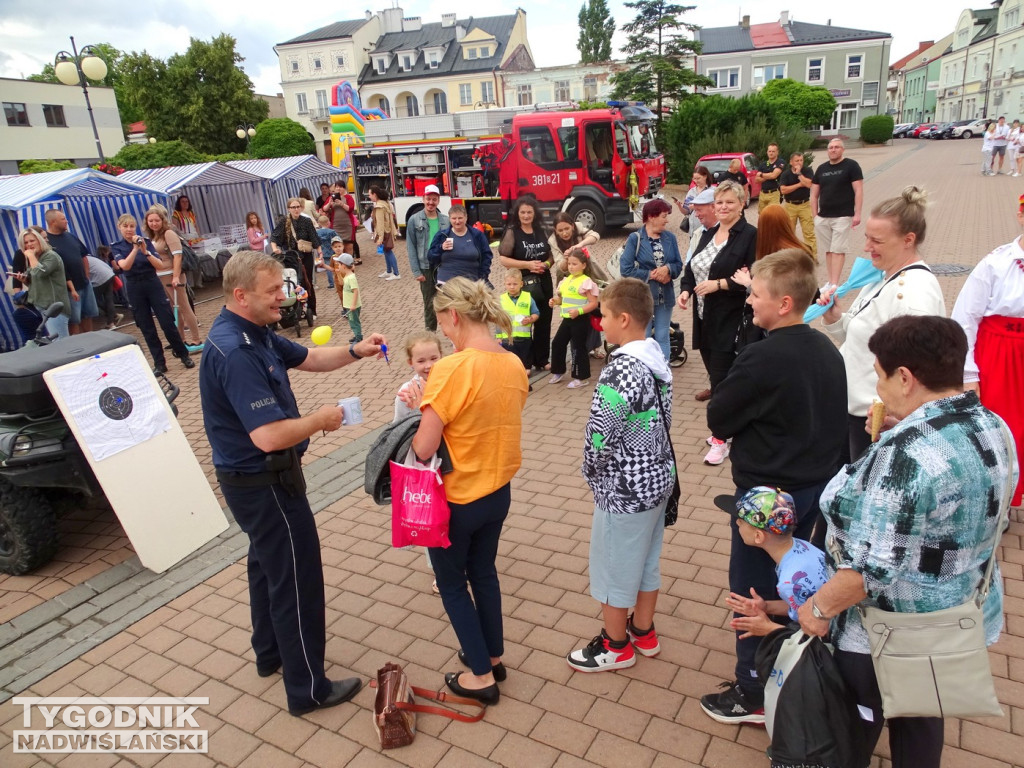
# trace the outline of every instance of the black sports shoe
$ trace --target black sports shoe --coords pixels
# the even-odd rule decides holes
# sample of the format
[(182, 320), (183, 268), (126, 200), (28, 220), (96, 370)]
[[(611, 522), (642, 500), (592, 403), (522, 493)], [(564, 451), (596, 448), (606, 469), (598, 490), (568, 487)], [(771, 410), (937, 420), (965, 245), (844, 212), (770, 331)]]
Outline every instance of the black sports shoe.
[(154, 366), (153, 371), (156, 374), (165, 374), (169, 371), (165, 363), (159, 363)]
[(730, 724), (750, 723), (755, 724), (764, 724), (765, 720), (763, 703), (756, 705), (750, 702), (744, 694), (737, 681), (721, 683), (720, 687), (727, 690), (721, 693), (707, 694), (701, 698), (700, 706), (707, 715), (718, 722)]
[(190, 369), (195, 367), (195, 363), (192, 359), (188, 353), (182, 355), (176, 355), (185, 368)]

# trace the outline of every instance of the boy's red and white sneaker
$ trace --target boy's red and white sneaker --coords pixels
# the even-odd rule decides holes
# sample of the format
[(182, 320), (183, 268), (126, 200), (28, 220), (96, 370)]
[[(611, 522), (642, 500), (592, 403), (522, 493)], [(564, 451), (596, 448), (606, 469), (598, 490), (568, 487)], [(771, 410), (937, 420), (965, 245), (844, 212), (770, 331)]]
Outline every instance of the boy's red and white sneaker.
[(631, 614), (627, 622), (628, 637), (636, 652), (647, 657), (652, 657), (657, 655), (661, 650), (659, 641), (653, 625), (649, 631), (643, 635), (636, 634), (636, 630), (633, 624), (633, 617)]
[(574, 651), (566, 656), (568, 665), (575, 670), (583, 672), (593, 672), (608, 671), (632, 667), (636, 662), (636, 656), (632, 645), (627, 642), (624, 649), (613, 649), (610, 645), (610, 639), (602, 628), (601, 633), (592, 640), (586, 647)]

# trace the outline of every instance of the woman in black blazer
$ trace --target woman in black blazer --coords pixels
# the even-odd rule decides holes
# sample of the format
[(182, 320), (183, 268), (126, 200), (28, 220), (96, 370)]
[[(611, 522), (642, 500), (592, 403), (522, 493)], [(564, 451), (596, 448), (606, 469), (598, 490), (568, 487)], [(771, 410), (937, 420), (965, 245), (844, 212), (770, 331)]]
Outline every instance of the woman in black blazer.
[[(708, 399), (728, 373), (735, 357), (735, 341), (747, 293), (745, 287), (732, 280), (732, 275), (743, 267), (751, 268), (755, 260), (757, 229), (744, 218), (746, 191), (734, 181), (723, 181), (715, 190), (715, 212), (719, 224), (703, 232), (693, 256), (686, 265), (680, 281), (679, 307), (686, 309), (690, 300), (694, 296), (692, 347), (699, 351), (710, 379), (710, 393), (698, 393), (697, 400)], [(705, 458), (705, 463), (716, 465), (723, 462), (729, 451), (729, 444), (713, 435), (710, 440), (711, 448)]]

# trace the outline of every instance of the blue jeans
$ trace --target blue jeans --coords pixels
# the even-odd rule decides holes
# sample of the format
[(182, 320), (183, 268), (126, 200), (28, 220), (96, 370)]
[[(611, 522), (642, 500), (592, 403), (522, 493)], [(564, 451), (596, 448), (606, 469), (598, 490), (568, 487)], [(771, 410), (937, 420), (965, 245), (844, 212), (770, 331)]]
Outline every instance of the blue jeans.
[(384, 254), (386, 267), (386, 271), (395, 275), (399, 275), (398, 265), (396, 257), (393, 250), (384, 249)]
[[(473, 674), (484, 675), (491, 671), (490, 657), (500, 657), (504, 654), (500, 587), (495, 563), (502, 526), (510, 506), (510, 483), (493, 492), (467, 504), (449, 503), (451, 511), (449, 534), (451, 546), (447, 548), (433, 547), (429, 549), (429, 555), (444, 607)], [(472, 591), (472, 598), (467, 587), (467, 580)]]
[(667, 362), (670, 358), (670, 324), (672, 312), (672, 304), (660, 304), (656, 303), (654, 306), (654, 313), (652, 319), (647, 328), (647, 336), (652, 335), (660, 346)]
[(58, 314), (57, 316), (46, 321), (46, 330), (51, 335), (56, 334), (58, 338), (64, 338), (70, 336), (69, 325), (69, 316), (62, 314)]

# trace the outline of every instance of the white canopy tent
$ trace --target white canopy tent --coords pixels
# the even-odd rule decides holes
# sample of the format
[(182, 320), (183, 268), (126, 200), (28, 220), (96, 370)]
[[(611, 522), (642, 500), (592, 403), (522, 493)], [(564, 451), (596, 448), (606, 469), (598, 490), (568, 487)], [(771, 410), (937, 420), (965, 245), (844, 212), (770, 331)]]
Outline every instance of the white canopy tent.
[[(331, 184), (344, 178), (340, 170), (312, 155), (304, 155), (279, 158), (228, 161), (227, 165), (267, 179), (270, 183), (270, 203), (275, 217), (286, 214), (286, 200), (298, 196), (299, 189), (305, 187), (312, 193), (315, 200), (319, 192), (319, 188), (322, 183)], [(273, 227), (273, 222), (264, 221), (268, 228)]]

